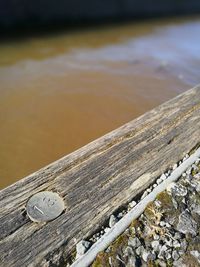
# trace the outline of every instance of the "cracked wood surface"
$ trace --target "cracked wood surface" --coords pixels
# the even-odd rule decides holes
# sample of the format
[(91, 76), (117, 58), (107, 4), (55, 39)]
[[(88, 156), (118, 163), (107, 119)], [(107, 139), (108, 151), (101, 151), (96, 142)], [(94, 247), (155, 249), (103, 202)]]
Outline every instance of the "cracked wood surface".
[[(72, 153), (10, 186), (0, 191), (0, 266), (6, 267), (39, 266), (51, 266), (54, 262), (58, 265), (68, 258), (69, 254), (73, 251), (75, 245), (80, 239), (84, 239), (98, 229), (99, 225), (105, 222), (116, 209), (125, 204), (145, 189), (165, 170), (183, 157), (183, 155), (200, 142), (200, 85), (148, 112), (143, 115)], [(63, 197), (66, 208), (63, 214), (53, 221), (46, 223), (37, 223), (31, 222), (26, 213), (25, 206), (28, 199), (34, 194), (43, 190), (51, 190), (58, 193)]]

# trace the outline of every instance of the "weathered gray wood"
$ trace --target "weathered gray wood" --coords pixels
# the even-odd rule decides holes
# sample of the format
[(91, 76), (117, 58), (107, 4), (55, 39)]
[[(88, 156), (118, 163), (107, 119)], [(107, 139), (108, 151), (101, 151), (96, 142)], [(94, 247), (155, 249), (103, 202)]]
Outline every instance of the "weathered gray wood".
[[(59, 263), (69, 255), (77, 241), (91, 234), (107, 219), (109, 215), (121, 205), (125, 204), (155, 180), (164, 170), (177, 161), (186, 153), (200, 142), (200, 87), (196, 87), (160, 106), (127, 124), (61, 159), (1, 191), (0, 192), (0, 266), (46, 266), (57, 258)], [(66, 207), (65, 212), (55, 220), (47, 223), (34, 223), (29, 220), (25, 211), (25, 205), (29, 197), (42, 190), (52, 190), (59, 193), (64, 199)]]

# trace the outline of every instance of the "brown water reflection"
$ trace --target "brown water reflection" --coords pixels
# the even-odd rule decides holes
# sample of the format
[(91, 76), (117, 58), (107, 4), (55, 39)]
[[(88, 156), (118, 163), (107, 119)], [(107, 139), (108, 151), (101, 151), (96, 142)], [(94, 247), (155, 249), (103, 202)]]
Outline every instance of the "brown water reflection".
[(26, 175), (53, 161), (132, 119), (199, 82), (200, 72), (200, 38), (197, 33), (200, 29), (200, 22), (196, 19), (175, 21), (137, 23), (81, 32), (63, 33), (56, 36), (37, 37), (27, 40), (5, 43), (0, 46), (0, 173), (0, 187), (4, 187)]

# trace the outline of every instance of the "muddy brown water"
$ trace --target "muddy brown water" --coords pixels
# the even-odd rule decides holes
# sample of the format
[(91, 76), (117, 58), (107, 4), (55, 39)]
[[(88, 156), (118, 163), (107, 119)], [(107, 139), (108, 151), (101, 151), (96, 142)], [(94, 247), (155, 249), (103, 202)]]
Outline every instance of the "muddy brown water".
[(156, 21), (137, 22), (120, 25), (113, 25), (76, 31), (68, 31), (53, 35), (37, 36), (0, 43), (0, 187), (2, 188), (33, 172), (59, 158), (77, 149), (91, 141), (133, 119), (154, 107), (197, 84), (200, 82), (200, 18), (187, 18)]

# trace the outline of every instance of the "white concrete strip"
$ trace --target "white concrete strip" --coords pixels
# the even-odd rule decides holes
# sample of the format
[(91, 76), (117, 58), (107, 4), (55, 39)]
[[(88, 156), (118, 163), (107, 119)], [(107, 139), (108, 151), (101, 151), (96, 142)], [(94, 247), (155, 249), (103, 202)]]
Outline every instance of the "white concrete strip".
[(166, 189), (168, 185), (172, 182), (176, 181), (187, 169), (189, 167), (195, 162), (200, 155), (200, 148), (186, 160), (177, 168), (173, 171), (169, 177), (160, 184), (134, 207), (119, 221), (106, 233), (94, 244), (92, 246), (86, 253), (75, 261), (70, 267), (86, 267), (90, 265), (94, 260), (99, 252), (104, 250), (121, 234), (128, 228), (132, 221), (139, 217), (142, 214), (149, 203), (155, 200), (157, 195)]

